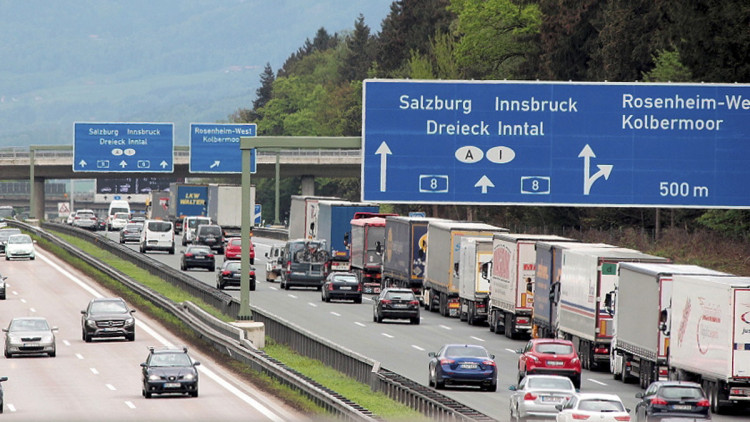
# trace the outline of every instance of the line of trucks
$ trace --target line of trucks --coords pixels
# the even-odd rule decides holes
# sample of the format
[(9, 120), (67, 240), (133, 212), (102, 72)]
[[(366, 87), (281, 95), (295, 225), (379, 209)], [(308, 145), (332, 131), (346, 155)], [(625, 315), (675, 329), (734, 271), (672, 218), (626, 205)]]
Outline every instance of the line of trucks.
[[(719, 413), (727, 406), (750, 403), (750, 277), (740, 277), (697, 266), (673, 264), (670, 259), (608, 244), (582, 242), (561, 236), (511, 233), (507, 229), (482, 223), (380, 214), (377, 206), (330, 198), (293, 196), (289, 239), (319, 239), (327, 243), (331, 258), (327, 270), (354, 271), (369, 288), (362, 291), (374, 293), (388, 286), (411, 288), (417, 294), (426, 309), (473, 324), (487, 324), (490, 331), (512, 338), (530, 337), (555, 337), (573, 340), (585, 369), (610, 371), (615, 379), (638, 383), (644, 388), (654, 380), (679, 379), (702, 383), (711, 403), (712, 411)], [(334, 266), (333, 255), (341, 259)]]

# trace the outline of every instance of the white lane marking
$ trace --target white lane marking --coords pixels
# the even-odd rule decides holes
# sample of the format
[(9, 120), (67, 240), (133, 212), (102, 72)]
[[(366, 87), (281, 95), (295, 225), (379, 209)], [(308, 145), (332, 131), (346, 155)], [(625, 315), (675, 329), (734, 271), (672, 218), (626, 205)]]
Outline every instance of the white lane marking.
[(105, 385), (108, 389), (112, 391), (116, 391), (116, 389), (113, 385), (109, 384), (105, 384)]
[(331, 312), (329, 313), (335, 316), (339, 317), (342, 315), (340, 314), (335, 312)]
[(452, 328), (448, 326), (444, 325), (439, 325), (439, 327), (447, 330), (452, 330)]
[(91, 372), (95, 375), (98, 375), (99, 373), (97, 369), (95, 368), (90, 368)]
[(517, 352), (514, 350), (506, 348), (505, 350), (511, 353), (515, 354)]
[(137, 407), (130, 401), (125, 401), (125, 403), (129, 408), (134, 409)]
[(23, 299), (20, 299), (21, 302), (25, 304), (26, 303), (28, 302), (26, 300), (22, 298)]
[(411, 345), (411, 347), (416, 349), (420, 351), (425, 351), (425, 349), (416, 345)]
[(589, 379), (591, 378), (587, 379), (588, 381), (604, 386), (608, 385), (607, 384), (594, 379)]
[(471, 336), (469, 337), (480, 342), (484, 342), (485, 340), (481, 338), (473, 336)]
[(36, 312), (35, 308), (31, 308), (29, 309), (31, 313), (36, 313)]
[(269, 288), (270, 290), (274, 290), (275, 291), (279, 289), (273, 286), (270, 286)]
[(363, 297), (364, 300), (370, 301), (374, 301), (375, 300), (369, 297)]
[(294, 295), (290, 294), (288, 294), (288, 297), (295, 299), (299, 298), (298, 297)]
[(312, 307), (317, 307), (317, 304), (310, 302), (308, 302), (308, 305)]
[(394, 336), (386, 333), (382, 333), (380, 334), (388, 338), (394, 338)]
[(12, 291), (12, 294), (17, 296), (18, 294), (18, 292), (16, 291)]
[(84, 359), (83, 355), (79, 354), (81, 353), (76, 353), (75, 355), (78, 359), (82, 360)]
[(16, 412), (16, 409), (14, 405), (9, 403), (7, 405), (8, 409), (12, 412)]
[[(274, 422), (285, 422), (284, 419), (273, 412), (268, 408), (232, 385), (205, 366), (198, 366), (199, 371), (207, 376), (233, 394), (241, 400), (248, 404)], [(41, 254), (37, 253), (37, 257), (41, 258), (43, 261), (57, 270), (66, 277), (97, 298), (102, 297), (102, 295), (79, 279), (61, 267), (45, 256), (47, 254)], [(141, 321), (137, 320), (140, 328), (148, 333), (157, 341), (163, 345), (170, 348), (175, 347), (149, 325)], [(90, 368), (94, 374), (98, 374), (95, 368)]]
[(366, 327), (366, 325), (360, 322), (355, 322), (355, 324), (362, 327)]
[(72, 344), (67, 340), (63, 340), (63, 344), (66, 346), (70, 346)]

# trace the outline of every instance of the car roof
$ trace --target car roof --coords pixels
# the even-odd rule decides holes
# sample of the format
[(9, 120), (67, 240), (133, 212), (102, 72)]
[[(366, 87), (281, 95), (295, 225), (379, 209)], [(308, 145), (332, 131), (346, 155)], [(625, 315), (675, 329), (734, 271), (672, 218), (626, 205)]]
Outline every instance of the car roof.
[(701, 387), (701, 385), (697, 383), (690, 381), (679, 381), (675, 380), (673, 381), (669, 380), (671, 381), (655, 381), (654, 384), (658, 384), (660, 386), (680, 386), (697, 387)]
[(15, 317), (11, 320), (42, 320), (46, 321), (46, 318), (44, 317), (38, 317), (27, 316), (23, 317)]
[(383, 290), (389, 292), (396, 292), (413, 293), (413, 291), (409, 289), (403, 288), (387, 288)]
[(473, 348), (477, 348), (486, 349), (484, 346), (472, 344), (456, 343), (448, 343), (450, 344), (446, 344), (442, 347), (460, 347)]
[(605, 393), (577, 393), (576, 396), (581, 400), (602, 399), (609, 400), (613, 400), (617, 401), (622, 402), (622, 401), (618, 395)]
[(533, 339), (529, 340), (535, 344), (544, 343), (556, 343), (560, 344), (573, 345), (572, 341), (564, 339), (542, 338), (535, 338)]
[(100, 302), (113, 301), (117, 301), (124, 302), (124, 299), (123, 299), (119, 297), (104, 297), (100, 298), (97, 298), (91, 299), (90, 303), (91, 302)]

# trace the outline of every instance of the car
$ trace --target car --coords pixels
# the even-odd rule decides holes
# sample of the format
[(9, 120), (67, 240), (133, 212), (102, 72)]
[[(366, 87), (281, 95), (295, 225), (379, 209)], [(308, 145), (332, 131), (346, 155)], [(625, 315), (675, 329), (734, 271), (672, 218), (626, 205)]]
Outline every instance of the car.
[(143, 215), (132, 215), (130, 218), (129, 223), (138, 223), (142, 224), (145, 223), (146, 219), (147, 218)]
[(190, 245), (182, 252), (180, 268), (184, 271), (194, 268), (205, 268), (212, 272), (215, 271), (215, 257), (211, 250), (208, 246), (198, 245)]
[(510, 416), (512, 421), (524, 420), (528, 418), (552, 418), (560, 411), (554, 406), (562, 404), (576, 393), (576, 389), (571, 380), (567, 377), (555, 375), (529, 375), (522, 379), (518, 386), (513, 385), (509, 389), (514, 392), (510, 398)]
[(6, 295), (7, 287), (5, 280), (7, 279), (7, 276), (4, 276), (0, 275), (0, 297), (1, 301), (6, 299)]
[(328, 261), (328, 255), (326, 249), (326, 245), (325, 241), (304, 239), (294, 239), (286, 242), (281, 252), (280, 289), (288, 290), (292, 287), (296, 286), (307, 287), (313, 287), (320, 291), (323, 283), (327, 275), (326, 270), (326, 264)]
[(22, 355), (20, 354), (33, 355), (46, 354), (50, 357), (56, 357), (56, 344), (54, 332), (59, 329), (56, 327), (50, 327), (47, 320), (42, 317), (16, 317), (11, 320), (7, 328), (2, 329), (5, 334), (5, 341), (4, 354), (6, 358), (10, 358), (14, 355)]
[(120, 230), (127, 225), (130, 218), (130, 214), (125, 212), (117, 212), (109, 218), (108, 222), (108, 226), (109, 230)]
[(14, 206), (4, 205), (0, 207), (0, 220), (9, 219), (11, 219), (15, 217), (15, 211), (13, 207)]
[(420, 324), (420, 315), (419, 302), (411, 289), (395, 288), (387, 288), (382, 290), (380, 294), (373, 300), (373, 321), (379, 323), (386, 319), (406, 319), (410, 320), (411, 324)]
[(84, 228), (94, 230), (96, 230), (98, 225), (98, 220), (93, 210), (81, 210), (77, 211), (72, 223), (72, 226), (80, 228)]
[(333, 299), (348, 300), (352, 300), (356, 303), (362, 303), (362, 286), (356, 274), (348, 272), (333, 272), (329, 274), (324, 283), (321, 292), (321, 300), (325, 302), (329, 302)]
[(9, 260), (17, 258), (27, 258), (31, 260), (35, 260), (35, 249), (34, 244), (37, 241), (32, 240), (30, 236), (26, 234), (13, 234), (8, 239), (5, 249), (5, 259)]
[(119, 239), (119, 243), (123, 244), (127, 242), (140, 242), (141, 232), (144, 225), (141, 223), (129, 223), (124, 226), (120, 232)]
[(681, 381), (655, 381), (649, 385), (645, 392), (638, 392), (635, 397), (640, 399), (635, 408), (636, 421), (656, 421), (666, 417), (686, 417), (704, 419), (711, 419), (710, 408), (710, 402), (701, 385), (693, 382)]
[[(241, 259), (241, 243), (242, 239), (239, 237), (234, 237), (226, 239), (226, 247), (224, 252), (226, 260), (234, 259), (238, 260)], [(255, 253), (255, 249), (252, 241), (249, 241), (249, 261), (251, 265), (254, 264)]]
[(613, 394), (595, 393), (577, 393), (564, 403), (556, 405), (556, 409), (560, 412), (556, 415), (556, 422), (576, 422), (582, 420), (586, 420), (600, 422), (625, 422), (630, 421), (629, 409), (626, 408), (619, 397)]
[(2, 228), (0, 231), (0, 252), (4, 253), (7, 242), (9, 237), (14, 234), (22, 234), (21, 230), (17, 228)]
[(4, 393), (3, 391), (2, 382), (8, 381), (8, 377), (2, 376), (4, 377), (0, 377), (0, 413), (1, 415), (4, 411)]
[(140, 364), (142, 371), (142, 395), (149, 400), (153, 394), (187, 394), (193, 397), (198, 397), (198, 389), (199, 375), (196, 367), (201, 364), (193, 360), (188, 354), (187, 348), (177, 349), (168, 348), (158, 350), (149, 346), (149, 353), (146, 362)]
[(437, 353), (429, 352), (430, 360), (428, 366), (428, 382), (430, 386), (434, 385), (436, 389), (441, 389), (448, 385), (478, 385), (483, 390), (495, 392), (497, 388), (497, 366), (494, 360), (494, 355), (490, 354), (484, 346), (464, 344), (445, 344)]
[(91, 342), (93, 338), (102, 337), (125, 337), (127, 341), (135, 341), (135, 320), (132, 315), (136, 311), (129, 308), (122, 298), (95, 298), (90, 301), (86, 309), (81, 311), (82, 316), (81, 320), (82, 334), (82, 338), (86, 343)]
[(140, 241), (140, 252), (145, 253), (150, 250), (166, 250), (170, 254), (175, 254), (174, 228), (172, 222), (157, 220), (147, 220), (144, 224), (141, 234)]
[(529, 340), (526, 344), (525, 347), (516, 351), (519, 355), (518, 366), (518, 383), (527, 375), (536, 374), (559, 375), (569, 377), (576, 388), (580, 388), (581, 384), (581, 363), (574, 346), (571, 340), (542, 338), (537, 338)]
[[(227, 286), (241, 286), (241, 262), (234, 260), (225, 260), (221, 268), (217, 270), (217, 280), (216, 285), (217, 289), (222, 290)], [(250, 267), (249, 274), (249, 280), (250, 284), (249, 289), (253, 292), (256, 288), (256, 273), (254, 267)]]
[(203, 224), (212, 224), (211, 218), (204, 216), (187, 216), (182, 219), (181, 229), (182, 237), (182, 245), (185, 246), (190, 243), (193, 243), (197, 227)]
[(209, 247), (213, 250), (216, 250), (218, 254), (224, 254), (224, 242), (223, 231), (219, 225), (209, 224), (203, 224), (198, 226), (194, 237), (193, 244), (198, 245), (204, 245)]
[(128, 215), (128, 219), (131, 212), (130, 206), (128, 201), (119, 199), (117, 200), (112, 200), (109, 206), (106, 217), (107, 226), (107, 230), (113, 230), (112, 224), (113, 225), (115, 218), (116, 213), (124, 213)]
[(73, 222), (77, 213), (77, 211), (73, 211), (71, 212), (70, 212), (66, 219), (65, 223), (68, 225), (72, 225)]

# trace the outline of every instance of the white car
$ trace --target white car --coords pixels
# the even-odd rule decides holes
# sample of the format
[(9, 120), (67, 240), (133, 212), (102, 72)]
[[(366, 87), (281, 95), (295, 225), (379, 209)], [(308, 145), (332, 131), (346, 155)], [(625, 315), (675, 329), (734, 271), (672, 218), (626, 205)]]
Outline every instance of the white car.
[(598, 393), (582, 393), (572, 396), (566, 403), (557, 406), (559, 412), (556, 418), (556, 422), (577, 422), (581, 420), (586, 420), (600, 422), (626, 422), (631, 420), (629, 413), (630, 410), (625, 408), (621, 400), (617, 395)]
[(27, 258), (31, 260), (35, 260), (35, 251), (34, 242), (28, 234), (14, 234), (9, 237), (5, 249), (5, 259), (8, 260), (15, 258)]
[(110, 219), (108, 222), (108, 225), (111, 230), (120, 230), (124, 228), (128, 224), (130, 217), (129, 213), (121, 212), (116, 212)]
[(66, 219), (66, 224), (71, 225), (73, 224), (73, 222), (75, 219), (76, 213), (79, 211), (74, 211), (70, 212)]
[(553, 375), (528, 375), (521, 380), (519, 387), (511, 386), (510, 390), (514, 392), (510, 398), (510, 412), (511, 420), (524, 420), (528, 418), (544, 417), (552, 418), (559, 412), (556, 406), (561, 405), (577, 393), (573, 383), (568, 377)]

